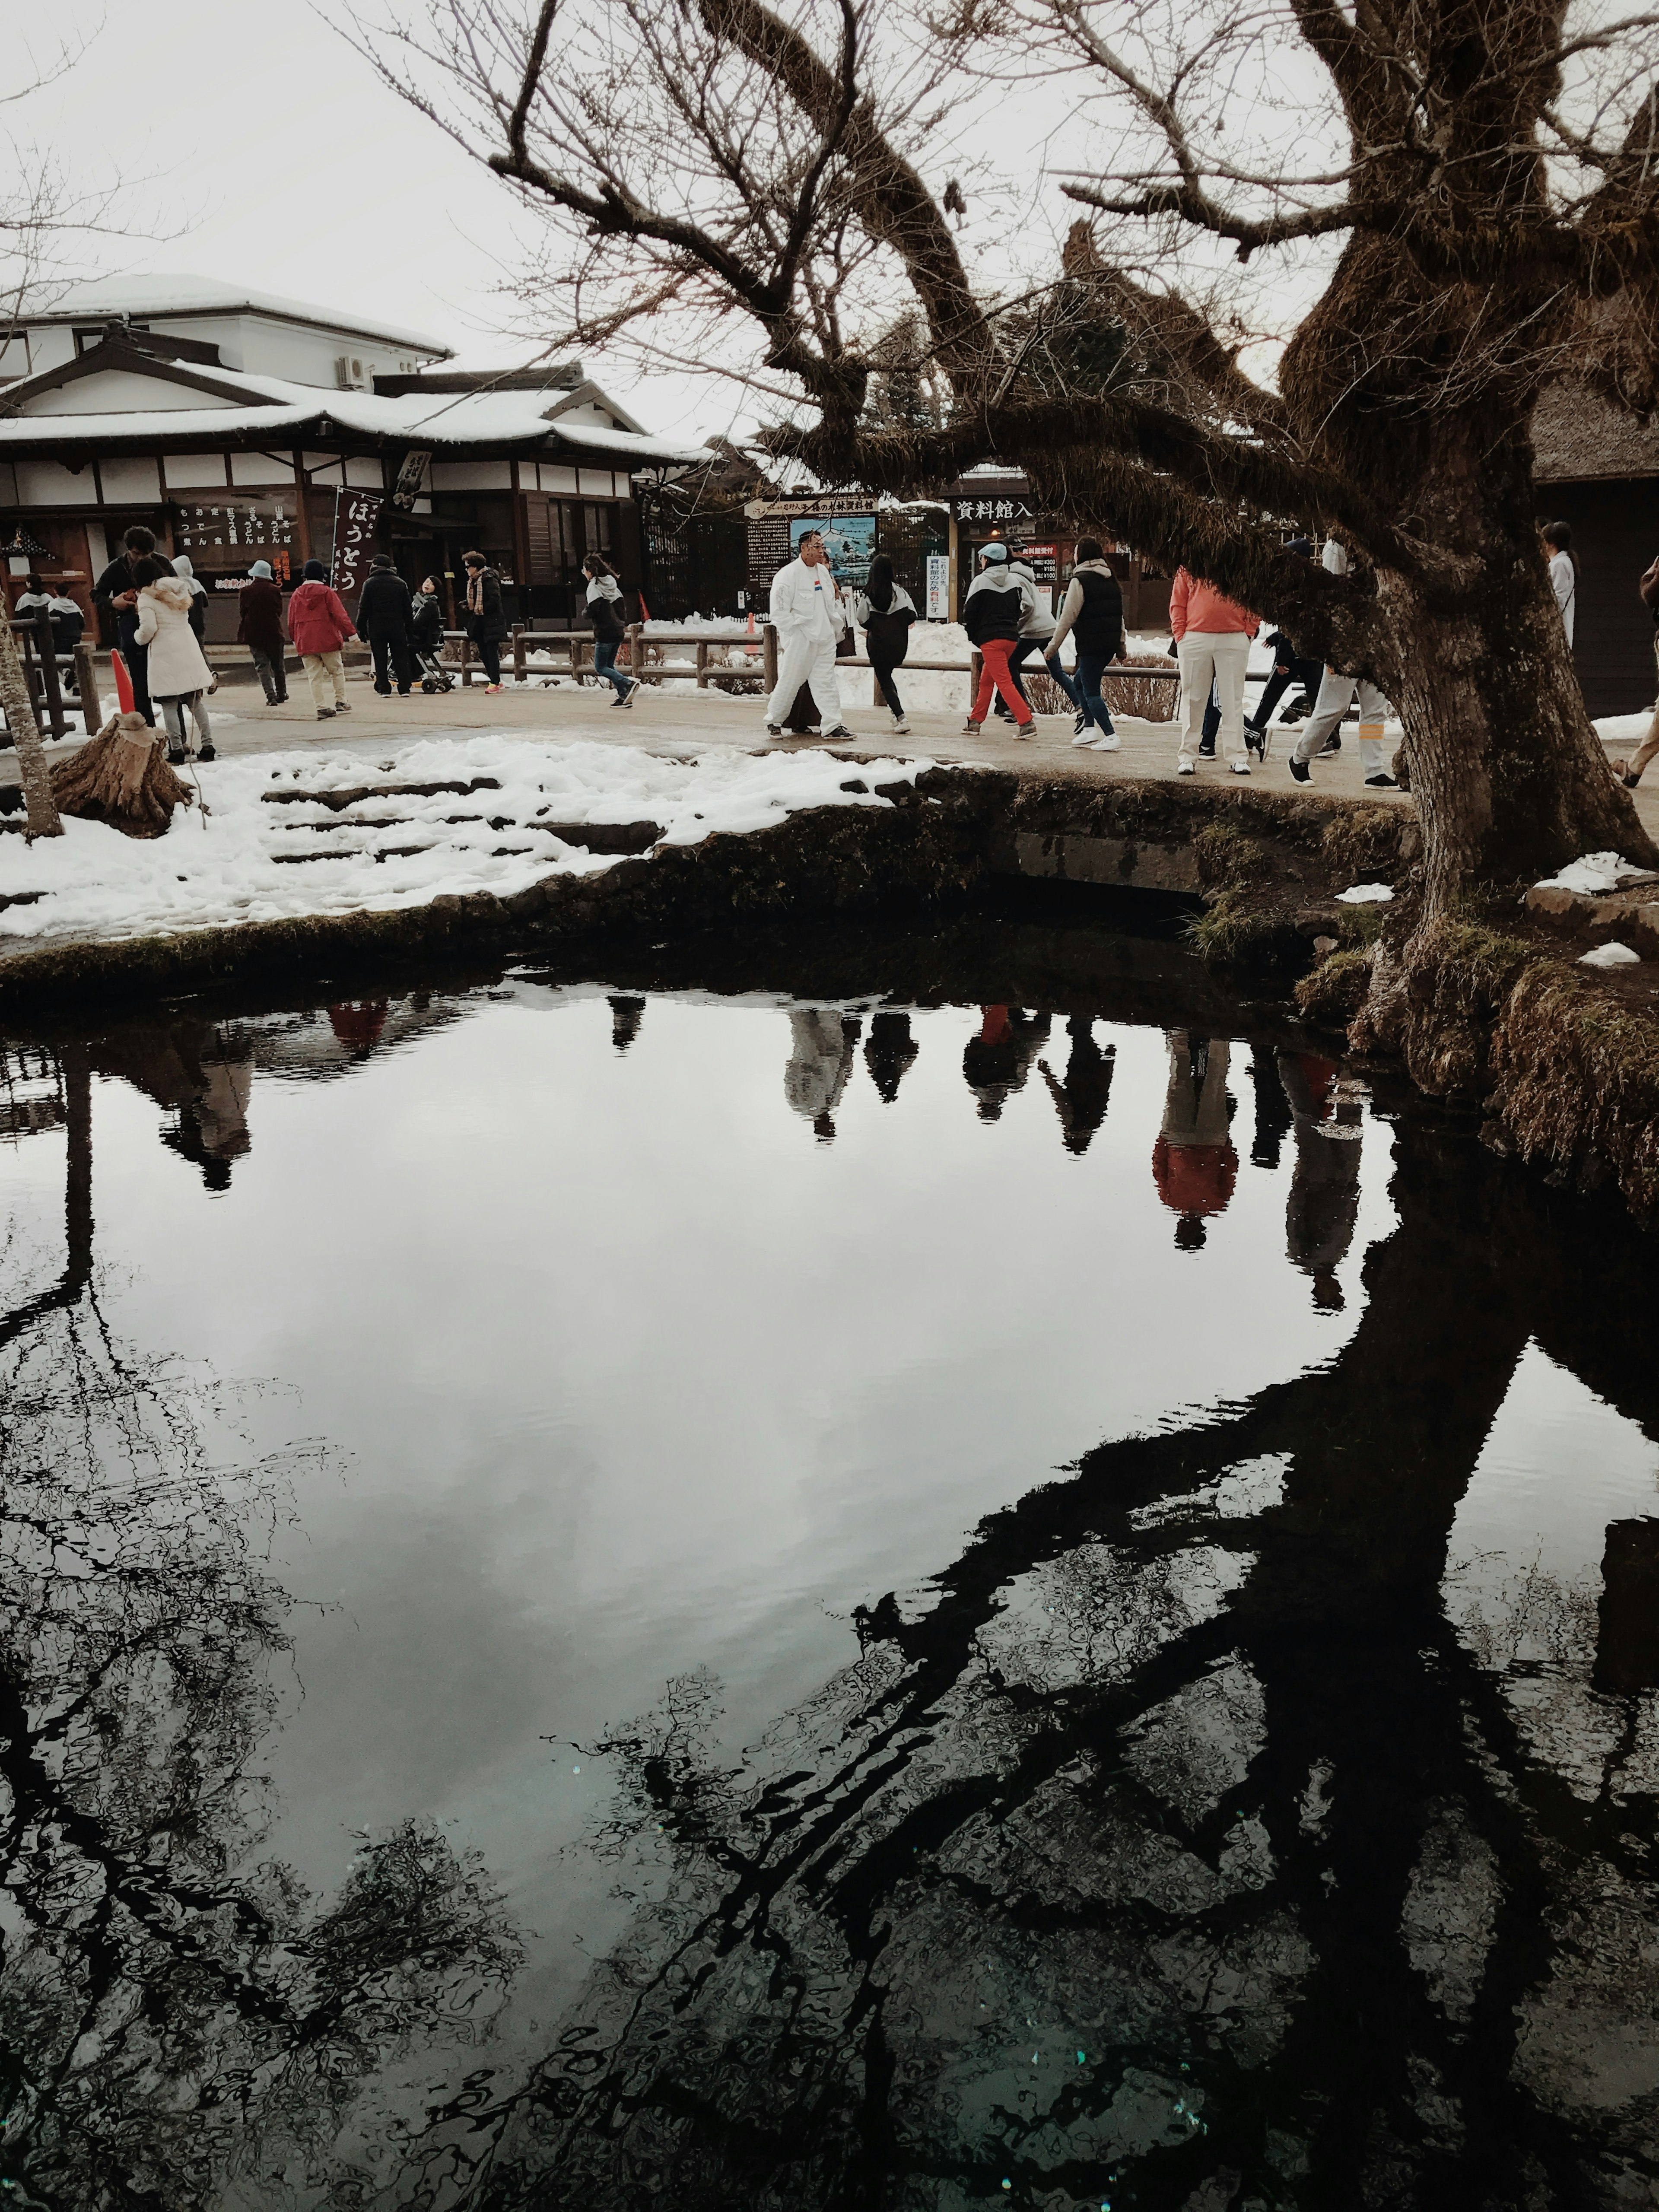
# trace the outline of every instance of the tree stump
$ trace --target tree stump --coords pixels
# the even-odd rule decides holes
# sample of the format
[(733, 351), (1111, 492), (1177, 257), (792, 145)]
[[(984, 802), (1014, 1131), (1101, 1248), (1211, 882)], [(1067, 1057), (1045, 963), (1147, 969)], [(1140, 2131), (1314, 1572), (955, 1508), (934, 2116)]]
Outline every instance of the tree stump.
[(61, 811), (78, 817), (105, 822), (131, 837), (154, 838), (167, 832), (175, 805), (192, 804), (194, 793), (176, 775), (164, 758), (162, 737), (136, 712), (113, 716), (94, 739), (54, 764), (51, 771), (52, 793)]

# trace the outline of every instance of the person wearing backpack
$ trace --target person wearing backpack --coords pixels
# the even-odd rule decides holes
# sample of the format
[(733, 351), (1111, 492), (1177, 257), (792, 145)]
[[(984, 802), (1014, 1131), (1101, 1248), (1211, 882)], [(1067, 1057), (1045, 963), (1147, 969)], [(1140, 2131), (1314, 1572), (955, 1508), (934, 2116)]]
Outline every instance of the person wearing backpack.
[(908, 726), (892, 672), (907, 657), (911, 627), (917, 619), (917, 611), (908, 592), (895, 582), (891, 558), (880, 554), (872, 560), (865, 589), (853, 596), (852, 611), (854, 623), (865, 631), (869, 660), (877, 683), (893, 717), (894, 734), (908, 735)]
[(1010, 574), (1006, 545), (994, 541), (981, 550), (981, 568), (970, 586), (963, 607), (963, 625), (981, 657), (979, 684), (963, 734), (977, 736), (990, 707), (994, 690), (1000, 694), (1016, 719), (1016, 736), (1027, 739), (1035, 734), (1035, 720), (1029, 704), (1015, 686), (1009, 672), (1009, 659), (1032, 601), (1030, 587)]

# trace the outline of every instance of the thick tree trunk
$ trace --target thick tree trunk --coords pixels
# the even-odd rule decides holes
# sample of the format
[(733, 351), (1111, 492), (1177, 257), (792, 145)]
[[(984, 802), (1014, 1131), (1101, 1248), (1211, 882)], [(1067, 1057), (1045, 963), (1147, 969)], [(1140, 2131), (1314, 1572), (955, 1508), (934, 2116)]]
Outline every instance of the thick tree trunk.
[(18, 760), (25, 800), (27, 836), (63, 836), (63, 825), (52, 794), (50, 775), (21, 659), (11, 625), (0, 611), (0, 700)]

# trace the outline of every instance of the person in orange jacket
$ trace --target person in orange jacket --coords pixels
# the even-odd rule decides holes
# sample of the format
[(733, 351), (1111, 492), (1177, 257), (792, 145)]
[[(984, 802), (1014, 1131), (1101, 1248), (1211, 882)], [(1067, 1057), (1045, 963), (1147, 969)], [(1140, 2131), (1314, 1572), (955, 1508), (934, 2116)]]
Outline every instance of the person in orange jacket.
[(1243, 732), (1244, 685), (1250, 644), (1260, 627), (1258, 617), (1182, 567), (1177, 572), (1171, 586), (1170, 618), (1180, 672), (1180, 745), (1176, 773), (1193, 775), (1205, 709), (1214, 685), (1220, 713), (1219, 737), (1231, 770), (1244, 776), (1251, 773)]

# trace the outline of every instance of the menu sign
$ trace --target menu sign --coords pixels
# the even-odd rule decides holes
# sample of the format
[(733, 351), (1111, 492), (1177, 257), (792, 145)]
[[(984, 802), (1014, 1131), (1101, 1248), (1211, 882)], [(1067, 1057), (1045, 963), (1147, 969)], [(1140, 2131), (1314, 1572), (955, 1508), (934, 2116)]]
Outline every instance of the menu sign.
[(384, 499), (382, 494), (342, 491), (337, 494), (333, 552), (333, 587), (343, 596), (359, 588), (366, 574), (374, 549)]
[(175, 504), (173, 526), (174, 550), (189, 556), (195, 568), (210, 572), (246, 570), (252, 558), (272, 559), (277, 550), (290, 550), (296, 544), (297, 513), (293, 499), (257, 497), (199, 504)]

